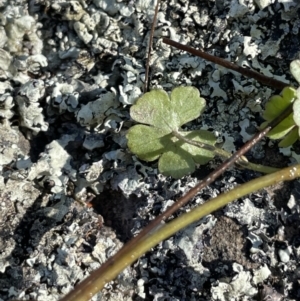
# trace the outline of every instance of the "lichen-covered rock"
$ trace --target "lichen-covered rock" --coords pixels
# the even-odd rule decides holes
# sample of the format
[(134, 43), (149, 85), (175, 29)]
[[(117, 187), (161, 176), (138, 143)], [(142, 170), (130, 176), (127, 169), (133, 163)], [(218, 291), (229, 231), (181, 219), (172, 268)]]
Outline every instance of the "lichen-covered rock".
[(0, 49), (0, 64), (1, 62), (0, 68), (4, 71), (9, 71), (9, 69), (10, 69), (13, 58), (9, 53), (10, 52), (5, 51), (4, 49)]
[(45, 92), (44, 82), (40, 80), (32, 80), (21, 86), (21, 87), (16, 98), (16, 104), (18, 105), (18, 109), (20, 114), (20, 125), (25, 127), (31, 130), (35, 133), (38, 133), (40, 131), (47, 131), (48, 127), (48, 123), (44, 121), (44, 116), (42, 113), (43, 110), (38, 102)]
[(112, 92), (108, 92), (104, 94), (99, 98), (94, 101), (92, 101), (87, 104), (82, 106), (76, 114), (77, 121), (83, 126), (94, 126), (101, 125), (106, 116), (106, 112), (107, 112), (109, 108), (112, 108), (117, 106), (116, 95)]
[(12, 109), (14, 105), (13, 100), (13, 98), (10, 93), (5, 93), (0, 96), (0, 117), (4, 118), (5, 119), (10, 119), (14, 114), (11, 109)]
[[(129, 108), (144, 91), (146, 59), (148, 55), (149, 38), (156, 4), (151, 0), (123, 1), (116, 0), (70, 1), (61, 0), (11, 1), (0, 1), (0, 204), (0, 300), (15, 299), (58, 300), (121, 246), (118, 236), (124, 241), (137, 234), (146, 223), (164, 210), (198, 181), (210, 169), (215, 168), (218, 161), (188, 177), (174, 181), (159, 174), (156, 163), (139, 162), (127, 149), (126, 133), (133, 123), (129, 114)], [(299, 56), (299, 3), (295, 1), (209, 1), (172, 0), (161, 1), (155, 27), (150, 62), (149, 85), (169, 91), (176, 85), (195, 85), (207, 102), (207, 109), (199, 120), (186, 126), (190, 129), (203, 128), (214, 132), (225, 151), (233, 152), (254, 133), (260, 122), (259, 115), (267, 99), (274, 93), (272, 89), (203, 59), (164, 44), (161, 38), (167, 37), (223, 58), (286, 82), (290, 81), (288, 63)], [(299, 287), (298, 281), (300, 253), (297, 240), (299, 231), (293, 226), (299, 224), (299, 208), (296, 182), (279, 189), (270, 197), (272, 189), (255, 194), (226, 207), (224, 214), (244, 231), (239, 234), (249, 240), (250, 252), (236, 251), (230, 243), (210, 262), (202, 251), (209, 243), (214, 221), (219, 222), (221, 211), (159, 245), (131, 267), (93, 299), (130, 301), (136, 298), (189, 300), (193, 301), (213, 299), (215, 295), (221, 300), (231, 298), (250, 300), (257, 284), (264, 280), (265, 285), (278, 287), (287, 300), (296, 300), (294, 293)], [(227, 172), (214, 184), (202, 191), (193, 201), (199, 203), (256, 176), (248, 171), (235, 169)], [(267, 142), (263, 141), (247, 155), (258, 160), (273, 160)], [(237, 252), (253, 262), (246, 269), (236, 266)], [(298, 159), (297, 150), (290, 149), (285, 153)], [(94, 212), (99, 204), (103, 219)], [(225, 252), (232, 259), (224, 263)], [(96, 208), (85, 208), (85, 203)], [(268, 277), (270, 270), (276, 274)]]
[(79, 104), (79, 93), (75, 91), (74, 86), (70, 84), (65, 83), (59, 84), (61, 83), (56, 83), (56, 84), (53, 88), (53, 90), (51, 96), (51, 101), (53, 105), (53, 107), (58, 107), (60, 113), (64, 112), (67, 110), (70, 112), (75, 112)]
[(42, 42), (38, 36), (36, 32), (36, 23), (35, 19), (31, 16), (27, 15), (24, 15), (18, 18), (7, 18), (7, 22), (5, 26), (5, 29), (7, 37), (7, 41), (4, 47), (11, 53), (18, 53), (22, 51), (24, 46), (23, 43), (25, 43), (25, 38), (30, 41), (33, 48), (33, 50), (36, 54), (41, 53), (42, 47)]
[(68, 143), (74, 139), (74, 137), (69, 135), (64, 135), (61, 139), (52, 141), (51, 143), (47, 145), (44, 152), (41, 156), (37, 163), (33, 164), (29, 171), (28, 179), (31, 180), (38, 178), (41, 178), (42, 180), (41, 184), (47, 181), (53, 181), (53, 186), (50, 190), (56, 193), (62, 193), (65, 191), (67, 182), (70, 176), (74, 181), (75, 173), (71, 165), (71, 156), (66, 152), (65, 148)]
[(19, 140), (19, 135), (16, 129), (11, 128), (8, 122), (6, 120), (5, 124), (0, 126), (1, 147), (0, 156), (0, 165), (4, 165), (9, 164), (17, 159), (17, 157), (20, 152), (18, 148), (17, 144)]
[(84, 23), (78, 21), (74, 23), (74, 29), (76, 32), (79, 38), (86, 44), (87, 44), (93, 39), (93, 35), (89, 34), (89, 30)]

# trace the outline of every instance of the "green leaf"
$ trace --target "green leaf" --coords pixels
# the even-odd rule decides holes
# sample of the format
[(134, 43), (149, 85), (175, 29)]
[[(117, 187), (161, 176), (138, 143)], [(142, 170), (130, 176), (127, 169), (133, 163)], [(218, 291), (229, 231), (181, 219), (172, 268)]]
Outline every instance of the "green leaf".
[(299, 138), (298, 129), (299, 131), (298, 127), (295, 126), (280, 142), (278, 145), (278, 146), (283, 148), (288, 147), (294, 144)]
[[(296, 96), (296, 90), (291, 87), (287, 87), (282, 90), (281, 95), (276, 95), (270, 98), (266, 105), (266, 108), (262, 118), (268, 121), (261, 125), (264, 126), (271, 121), (280, 115), (291, 103), (295, 102)], [(280, 146), (282, 147), (293, 141), (295, 142), (295, 133), (293, 130), (295, 127), (295, 117), (294, 113), (292, 113), (280, 123), (269, 132), (267, 136), (272, 139), (281, 139), (285, 137), (287, 138), (281, 141)], [(293, 133), (290, 132), (293, 131)]]
[(279, 95), (274, 95), (276, 96), (272, 96), (266, 104), (265, 109), (265, 113), (264, 111), (263, 117), (265, 120), (270, 121), (276, 118), (282, 112), (286, 109), (289, 104), (289, 102), (288, 101), (284, 101), (282, 97)]
[(290, 87), (286, 87), (282, 90), (281, 94), (282, 96), (278, 95), (272, 96), (269, 100), (266, 105), (265, 111), (263, 115), (263, 118), (268, 121), (272, 121), (272, 120), (280, 115), (295, 99), (296, 95), (296, 91), (294, 88)]
[(171, 93), (171, 105), (174, 112), (178, 117), (178, 125), (177, 129), (184, 124), (199, 117), (203, 111), (206, 105), (205, 99), (201, 98), (198, 90), (194, 87), (176, 87)]
[(293, 114), (291, 114), (285, 119), (270, 131), (267, 136), (272, 139), (280, 139), (284, 137), (286, 135), (294, 128), (295, 124), (293, 117)]
[(161, 90), (153, 90), (145, 94), (139, 98), (136, 104), (131, 107), (130, 112), (131, 117), (137, 122), (154, 126), (170, 133), (179, 129), (181, 125), (198, 117), (199, 117), (205, 106), (205, 100), (201, 98), (197, 89), (193, 87), (178, 87), (173, 90), (171, 94), (171, 100), (165, 91)]
[(205, 164), (214, 157), (214, 152), (191, 145), (175, 137), (172, 133), (176, 131), (188, 139), (211, 145), (215, 145), (216, 139), (212, 133), (202, 130), (187, 132), (177, 131), (183, 124), (199, 117), (205, 106), (205, 100), (201, 98), (197, 89), (193, 87), (178, 87), (173, 90), (169, 98), (168, 94), (164, 91), (160, 90), (154, 90), (143, 95), (131, 108), (130, 112), (132, 119), (143, 124), (132, 126), (127, 133), (128, 145), (131, 152), (135, 154), (141, 159), (147, 161), (152, 161), (159, 158), (158, 169), (165, 175), (179, 178), (194, 171), (196, 164)]
[[(191, 155), (192, 155), (194, 162), (202, 165), (207, 163), (214, 158), (214, 153), (210, 151), (195, 146), (187, 143), (182, 144), (182, 143), (183, 142), (179, 141), (176, 143), (181, 143), (182, 145), (181, 147)], [(216, 139), (213, 133), (203, 130), (194, 130), (196, 131), (186, 132), (178, 132), (183, 136), (184, 136), (189, 139), (195, 141), (200, 142), (214, 146), (216, 142)]]
[(171, 143), (171, 139), (172, 135), (168, 135), (165, 131), (144, 125), (135, 125), (128, 130), (127, 136), (128, 142), (128, 146), (131, 152), (135, 154), (141, 159), (145, 161), (153, 161), (157, 159), (162, 154), (164, 149), (168, 148), (168, 144)]
[(281, 95), (282, 93), (282, 98), (286, 101), (288, 100), (289, 103), (291, 103), (295, 100), (296, 96), (296, 90), (292, 87), (286, 87), (282, 90)]
[(170, 134), (175, 127), (176, 129), (176, 122), (174, 117), (174, 113), (172, 112), (170, 100), (168, 95), (165, 91), (161, 90), (153, 90), (150, 92), (146, 93), (137, 100), (136, 104), (131, 107), (130, 112), (131, 118), (136, 121), (140, 123), (151, 125), (158, 128), (162, 129)]
[(171, 176), (176, 179), (182, 178), (184, 176), (191, 173), (195, 170), (195, 164), (191, 156), (186, 152), (183, 149), (174, 147), (173, 151), (169, 151), (164, 153), (159, 160), (158, 168), (161, 173), (167, 176)]
[[(196, 164), (205, 164), (209, 162), (214, 157), (214, 153), (211, 151), (205, 150), (196, 146), (187, 143), (174, 137), (173, 137), (171, 143), (167, 144), (166, 151), (159, 160), (159, 165), (158, 165), (160, 172), (166, 175), (171, 176), (174, 178), (180, 178), (185, 175), (192, 173), (195, 169)], [(215, 136), (211, 133), (207, 131), (201, 130), (195, 130), (197, 131), (185, 132), (178, 132), (183, 136), (191, 140), (192, 140), (212, 145), (213, 146), (215, 144), (216, 140)]]

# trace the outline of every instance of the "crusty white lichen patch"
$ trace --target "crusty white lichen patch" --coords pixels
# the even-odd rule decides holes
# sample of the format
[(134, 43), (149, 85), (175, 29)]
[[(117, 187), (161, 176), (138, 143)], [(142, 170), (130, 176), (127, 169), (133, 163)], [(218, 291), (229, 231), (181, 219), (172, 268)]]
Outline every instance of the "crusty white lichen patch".
[(74, 137), (64, 136), (59, 141), (54, 141), (47, 145), (45, 151), (41, 156), (37, 163), (33, 164), (29, 171), (28, 178), (30, 180), (37, 178), (43, 180), (39, 183), (41, 184), (47, 181), (53, 181), (53, 186), (50, 191), (57, 193), (61, 193), (65, 191), (65, 186), (69, 178), (74, 179), (75, 171), (71, 166), (70, 162), (71, 158), (69, 154), (64, 149), (69, 141)]
[[(156, 2), (148, 0), (129, 1), (105, 0), (83, 1), (42, 0), (32, 1), (0, 1), (0, 221), (0, 267), (0, 300), (19, 299), (58, 300), (122, 245), (115, 236), (121, 234), (102, 226), (103, 222), (93, 210), (85, 208), (82, 203), (102, 202), (108, 192), (117, 191), (128, 198), (135, 195), (141, 203), (132, 216), (127, 231), (134, 236), (148, 222), (196, 183), (217, 161), (190, 176), (175, 181), (159, 174), (157, 164), (140, 161), (127, 150), (126, 133), (133, 124), (129, 114), (130, 107), (143, 94), (149, 38)], [(163, 88), (170, 92), (175, 85), (195, 85), (207, 102), (207, 108), (198, 120), (187, 126), (192, 129), (204, 128), (213, 132), (217, 136), (219, 145), (229, 152), (234, 152), (254, 134), (261, 122), (260, 115), (268, 98), (275, 93), (272, 89), (224, 68), (162, 43), (163, 36), (224, 58), (245, 67), (286, 82), (290, 81), (288, 62), (299, 56), (299, 4), (295, 1), (184, 1), (172, 0), (161, 2), (154, 34), (149, 78), (150, 88)], [(202, 263), (202, 253), (206, 238), (218, 217), (209, 217), (165, 242), (140, 260), (94, 299), (117, 300), (133, 300), (135, 294), (144, 299), (207, 300), (214, 298), (250, 298), (259, 283), (268, 282), (271, 287), (278, 277), (282, 282), (276, 283), (287, 299), (293, 300), (292, 287), (298, 287), (294, 275), (298, 275), (300, 254), (296, 239), (299, 234), (292, 226), (299, 223), (299, 197), (295, 183), (294, 198), (287, 196), (288, 207), (269, 205), (270, 198), (266, 193), (253, 195), (227, 207), (223, 213), (245, 227), (251, 253), (243, 254), (259, 266), (250, 272), (232, 263), (214, 270)], [(199, 203), (254, 177), (244, 170), (231, 170), (194, 200)], [(254, 159), (264, 161), (268, 143), (263, 141), (250, 154)], [(104, 217), (105, 225), (120, 219), (112, 214)], [(286, 154), (298, 159), (297, 150), (291, 149)], [(279, 272), (272, 279), (269, 270)], [(228, 275), (234, 266), (234, 275)]]
[(239, 300), (242, 296), (243, 300), (251, 300), (251, 298), (257, 294), (257, 289), (251, 285), (250, 281), (251, 279), (251, 273), (247, 271), (243, 271), (243, 267), (237, 264), (233, 264), (233, 269), (237, 274), (231, 281), (225, 282), (220, 281), (217, 285), (212, 288), (212, 296), (213, 300), (229, 301), (230, 300)]
[(2, 166), (10, 163), (17, 159), (17, 157), (20, 151), (17, 145), (17, 144), (19, 140), (19, 136), (17, 130), (12, 128), (11, 127), (8, 122), (5, 122), (0, 128), (1, 143), (0, 162)]
[(86, 105), (83, 105), (76, 114), (77, 121), (82, 125), (85, 126), (94, 126), (101, 125), (106, 116), (106, 112), (110, 108), (116, 107), (117, 105), (115, 98), (116, 97), (114, 93), (110, 92), (108, 92), (99, 98), (94, 101), (90, 102)]

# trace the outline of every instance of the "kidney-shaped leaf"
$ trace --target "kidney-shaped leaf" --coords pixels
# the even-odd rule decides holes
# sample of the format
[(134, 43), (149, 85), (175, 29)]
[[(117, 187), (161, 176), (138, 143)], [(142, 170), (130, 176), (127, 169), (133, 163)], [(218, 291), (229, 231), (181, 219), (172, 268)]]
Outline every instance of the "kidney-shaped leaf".
[(181, 125), (198, 117), (205, 107), (205, 100), (201, 98), (197, 89), (193, 87), (181, 87), (173, 89), (170, 99), (166, 92), (159, 90), (154, 90), (143, 95), (131, 109), (130, 112), (133, 119), (145, 125), (136, 125), (130, 128), (127, 134), (128, 146), (131, 152), (135, 154), (141, 159), (147, 161), (152, 161), (159, 158), (158, 167), (161, 173), (175, 178), (179, 178), (194, 171), (196, 164), (205, 164), (215, 156), (213, 152), (187, 143), (173, 136), (172, 132), (176, 131), (186, 138), (196, 141), (211, 145), (215, 144), (216, 140), (213, 134), (204, 130), (200, 130), (189, 132), (182, 132), (178, 131)]

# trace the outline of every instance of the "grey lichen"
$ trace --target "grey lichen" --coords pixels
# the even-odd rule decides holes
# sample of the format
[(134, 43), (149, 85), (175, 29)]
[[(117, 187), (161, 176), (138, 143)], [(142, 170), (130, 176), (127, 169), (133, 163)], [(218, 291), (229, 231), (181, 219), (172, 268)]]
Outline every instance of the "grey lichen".
[[(202, 170), (197, 174), (175, 181), (158, 174), (157, 165), (137, 160), (127, 149), (126, 133), (133, 123), (129, 115), (129, 108), (143, 92), (148, 41), (155, 5), (151, 0), (126, 1), (111, 0), (77, 1), (47, 0), (21, 1), (0, 1), (0, 137), (0, 188), (1, 248), (1, 279), (0, 298), (4, 300), (17, 299), (57, 300), (120, 247), (122, 243), (116, 238), (117, 226), (114, 231), (105, 225), (118, 225), (128, 236), (137, 234), (147, 221), (152, 219), (197, 182), (208, 169)], [(286, 61), (299, 57), (299, 47), (293, 45), (287, 50), (285, 46), (296, 40), (299, 29), (298, 14), (299, 4), (295, 2), (245, 1), (229, 1), (201, 2), (171, 0), (161, 3), (154, 35), (153, 51), (151, 55), (150, 86), (163, 88), (170, 91), (174, 85), (195, 85), (207, 100), (207, 108), (202, 118), (187, 126), (193, 129), (202, 127), (215, 132), (224, 149), (231, 152), (248, 139), (259, 123), (258, 116), (273, 91), (249, 79), (161, 43), (163, 36), (199, 48), (270, 76), (274, 74), (279, 80), (287, 80)], [(234, 264), (225, 266), (220, 257), (215, 260), (221, 265), (215, 271), (211, 262), (203, 262), (203, 249), (214, 222), (220, 216), (211, 217), (165, 242), (143, 258), (95, 297), (110, 300), (132, 300), (135, 293), (142, 298), (167, 299), (207, 300), (216, 294), (220, 298), (251, 298), (256, 285), (262, 281), (268, 282), (269, 270), (279, 271), (280, 286), (286, 297), (292, 300), (290, 287), (297, 284), (291, 274), (298, 275), (300, 252), (295, 242), (287, 234), (299, 213), (298, 194), (293, 199), (287, 196), (288, 208), (274, 207), (265, 193), (253, 195), (227, 207), (224, 214), (246, 228), (251, 252), (246, 256), (260, 266), (251, 273)], [(201, 202), (244, 181), (250, 175), (243, 171), (230, 171), (212, 187), (207, 188), (194, 202)], [(81, 205), (94, 197), (94, 201), (105, 205), (103, 211), (104, 221), (90, 209)], [(275, 234), (283, 248), (279, 249), (266, 229), (276, 228), (283, 223), (283, 234)], [(263, 143), (251, 155), (263, 161), (268, 143)], [(122, 203), (127, 209), (115, 213)], [(227, 274), (233, 267), (236, 278)], [(126, 215), (130, 210), (134, 211), (129, 219)], [(288, 152), (297, 156), (294, 149)], [(208, 168), (216, 167), (213, 161)], [(105, 215), (106, 205), (110, 214)]]

